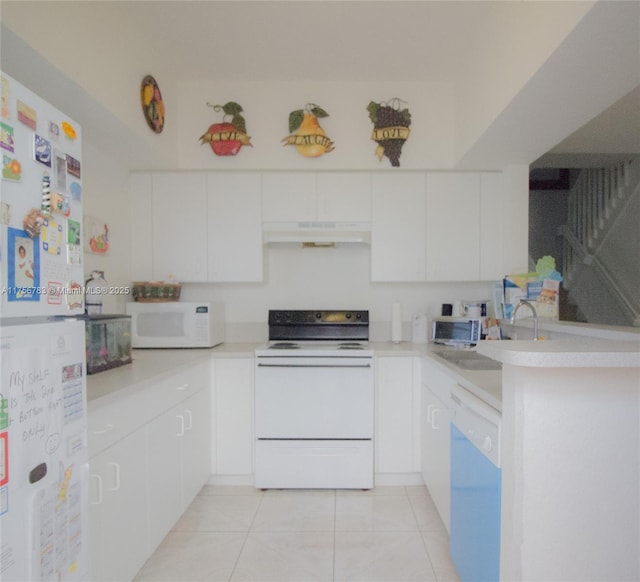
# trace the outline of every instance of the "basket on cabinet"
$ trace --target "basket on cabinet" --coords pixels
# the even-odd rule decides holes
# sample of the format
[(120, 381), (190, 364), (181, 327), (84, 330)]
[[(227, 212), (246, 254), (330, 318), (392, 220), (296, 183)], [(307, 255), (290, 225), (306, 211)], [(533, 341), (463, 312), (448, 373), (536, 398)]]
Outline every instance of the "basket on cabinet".
[(140, 302), (165, 302), (176, 301), (179, 299), (182, 285), (178, 283), (152, 282), (132, 282), (132, 291), (134, 300)]

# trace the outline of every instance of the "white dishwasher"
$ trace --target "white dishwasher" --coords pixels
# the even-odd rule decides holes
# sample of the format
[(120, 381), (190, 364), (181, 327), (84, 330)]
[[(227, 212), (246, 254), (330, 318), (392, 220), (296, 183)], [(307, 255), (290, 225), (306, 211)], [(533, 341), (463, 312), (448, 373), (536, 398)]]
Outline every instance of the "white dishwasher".
[(451, 516), (450, 553), (463, 582), (495, 582), (499, 581), (500, 561), (501, 486), (500, 449), (501, 413), (460, 386), (455, 384), (451, 391)]

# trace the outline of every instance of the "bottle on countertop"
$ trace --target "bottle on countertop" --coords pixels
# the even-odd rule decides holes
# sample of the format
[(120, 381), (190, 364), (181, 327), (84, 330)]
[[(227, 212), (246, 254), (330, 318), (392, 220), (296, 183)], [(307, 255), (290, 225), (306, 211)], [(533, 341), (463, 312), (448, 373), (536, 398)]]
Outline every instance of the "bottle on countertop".
[(103, 308), (103, 299), (108, 291), (108, 285), (104, 277), (104, 271), (95, 270), (91, 272), (85, 284), (85, 308), (87, 315), (98, 315), (102, 314)]

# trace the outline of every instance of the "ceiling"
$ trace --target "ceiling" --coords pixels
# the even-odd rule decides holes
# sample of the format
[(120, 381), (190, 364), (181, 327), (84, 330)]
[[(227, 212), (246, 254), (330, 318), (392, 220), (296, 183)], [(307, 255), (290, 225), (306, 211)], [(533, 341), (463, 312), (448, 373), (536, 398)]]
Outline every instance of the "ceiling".
[(639, 86), (571, 135), (533, 163), (531, 167), (551, 167), (574, 168), (605, 166), (630, 157), (640, 155), (640, 86)]
[[(29, 42), (55, 43), (49, 32), (66, 24), (80, 46), (89, 46), (96, 51), (96, 66), (100, 67), (100, 59), (128, 58), (132, 54), (152, 71), (162, 71), (163, 82), (211, 79), (231, 81), (416, 81), (443, 82), (467, 88), (477, 54), (492, 70), (489, 75), (512, 66), (533, 72), (556, 47), (594, 3), (586, 0), (545, 2), (525, 0), (519, 2), (474, 0), (370, 1), (346, 0), (304, 1), (223, 1), (211, 0), (61, 1), (31, 2), (2, 0), (2, 21)], [(615, 156), (640, 153), (640, 87), (559, 144), (534, 164), (539, 166), (585, 164), (585, 155)]]

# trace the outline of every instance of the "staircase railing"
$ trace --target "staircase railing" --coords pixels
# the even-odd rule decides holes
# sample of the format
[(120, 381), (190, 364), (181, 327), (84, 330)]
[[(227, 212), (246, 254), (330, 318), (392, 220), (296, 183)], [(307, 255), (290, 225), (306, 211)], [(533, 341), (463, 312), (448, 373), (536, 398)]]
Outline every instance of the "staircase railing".
[(625, 203), (636, 189), (640, 188), (640, 156), (607, 168), (587, 168), (582, 170), (569, 195), (567, 224), (559, 228), (564, 240), (563, 263), (564, 286), (568, 290), (579, 271), (589, 265), (597, 271), (610, 296), (618, 302), (630, 321), (636, 325), (640, 324), (640, 314), (637, 310), (637, 306), (619, 287), (614, 276), (598, 258), (598, 250), (603, 243), (611, 226), (620, 212), (624, 209)]

